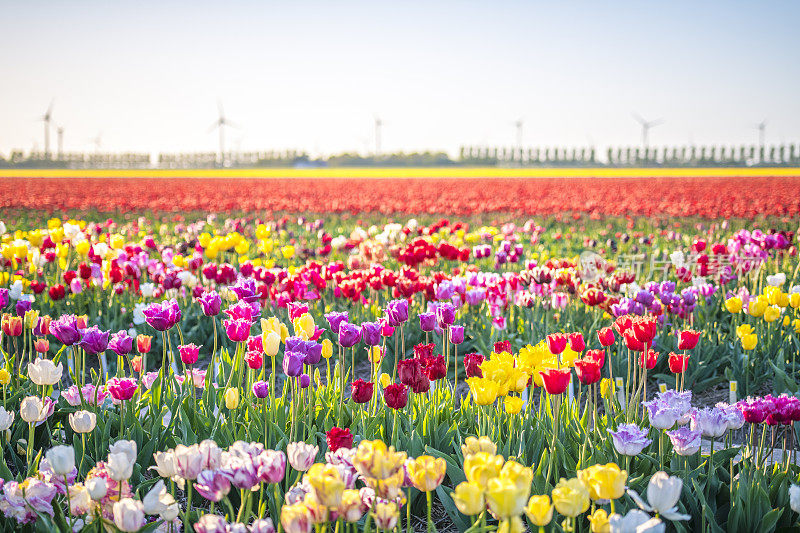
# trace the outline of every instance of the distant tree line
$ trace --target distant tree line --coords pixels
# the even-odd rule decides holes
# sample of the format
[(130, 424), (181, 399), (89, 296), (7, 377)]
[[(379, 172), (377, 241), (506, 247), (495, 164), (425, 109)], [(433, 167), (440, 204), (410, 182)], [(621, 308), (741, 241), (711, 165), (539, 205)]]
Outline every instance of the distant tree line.
[(146, 153), (51, 153), (14, 151), (6, 158), (0, 157), (0, 168), (131, 169), (159, 168), (174, 169), (208, 168), (325, 167), (352, 167), (387, 166), (391, 167), (430, 166), (569, 167), (607, 166), (611, 167), (752, 166), (800, 166), (800, 145), (791, 144), (764, 146), (688, 146), (666, 147), (608, 147), (601, 155), (595, 147), (539, 147), (535, 148), (468, 146), (461, 147), (457, 158), (453, 159), (443, 151), (405, 152), (374, 154), (345, 153), (315, 158), (302, 151), (294, 150), (251, 152), (228, 152), (221, 154), (214, 152), (161, 153), (154, 157)]

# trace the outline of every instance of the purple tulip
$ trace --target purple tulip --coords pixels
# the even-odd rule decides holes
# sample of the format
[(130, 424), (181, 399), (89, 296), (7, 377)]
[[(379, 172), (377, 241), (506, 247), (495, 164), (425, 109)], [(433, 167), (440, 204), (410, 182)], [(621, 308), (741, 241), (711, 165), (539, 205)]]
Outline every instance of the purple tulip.
[(386, 310), (390, 325), (394, 326), (398, 326), (408, 321), (409, 315), (408, 316), (409, 311), (408, 300), (404, 299), (399, 299), (388, 302)]
[(203, 470), (197, 477), (194, 487), (202, 497), (213, 502), (219, 502), (227, 495), (231, 487), (231, 481), (225, 473), (219, 470)]
[(436, 318), (435, 313), (431, 312), (427, 312), (418, 314), (420, 324), (420, 328), (422, 331), (429, 332), (433, 331), (435, 327)]
[(355, 346), (361, 339), (361, 328), (349, 323), (344, 323), (340, 325), (339, 334), (339, 344), (343, 347), (347, 348)]
[(286, 351), (284, 355), (282, 363), (282, 368), (285, 375), (291, 377), (297, 377), (302, 373), (303, 363), (303, 355), (296, 352)]
[(679, 455), (686, 456), (693, 455), (699, 451), (701, 444), (701, 432), (692, 430), (688, 427), (684, 426), (675, 430), (666, 432), (672, 443), (674, 451)]
[(222, 302), (221, 297), (217, 292), (212, 290), (203, 294), (196, 299), (201, 304), (203, 312), (205, 316), (215, 316), (219, 314), (221, 310), (221, 304)]
[(305, 341), (301, 337), (294, 336), (286, 338), (285, 343), (285, 351), (290, 352), (298, 352), (304, 354), (306, 353), (306, 348)]
[(193, 526), (196, 533), (226, 533), (228, 530), (228, 525), (226, 521), (222, 516), (214, 514), (205, 514), (199, 518), (197, 522)]
[(255, 280), (252, 278), (245, 278), (240, 276), (235, 284), (230, 288), (241, 300), (250, 303), (259, 301), (260, 295), (257, 290)]
[(717, 408), (706, 408), (702, 409), (695, 409), (691, 415), (691, 429), (695, 431), (700, 431), (703, 436), (709, 438), (715, 438), (723, 436), (727, 430), (727, 417), (724, 410)]
[(321, 360), (322, 354), (322, 345), (314, 341), (306, 341), (305, 343), (304, 350), (305, 356), (303, 361), (305, 365), (313, 365), (317, 364)]
[(330, 326), (330, 330), (334, 333), (338, 335), (339, 333), (340, 326), (343, 322), (347, 322), (349, 319), (348, 312), (332, 312), (324, 315)]
[(443, 328), (453, 324), (455, 320), (455, 308), (452, 304), (448, 302), (437, 306), (436, 311), (436, 319), (439, 327)]
[(17, 301), (15, 308), (17, 316), (24, 316), (26, 312), (32, 310), (32, 302), (29, 300), (23, 300), (21, 299)]
[(307, 373), (303, 373), (300, 377), (300, 387), (304, 389), (309, 387), (311, 382), (310, 377)]
[(635, 456), (642, 452), (643, 449), (651, 444), (652, 440), (647, 438), (648, 431), (640, 428), (634, 424), (623, 424), (617, 427), (617, 431), (608, 431), (612, 436), (613, 443), (618, 453), (628, 456)]
[(77, 327), (77, 320), (75, 315), (63, 315), (52, 321), (50, 325), (50, 332), (62, 343), (67, 346), (71, 346), (77, 343), (81, 340), (81, 334)]
[(131, 352), (133, 345), (133, 338), (128, 335), (126, 331), (120, 330), (119, 332), (112, 334), (108, 344), (108, 348), (118, 355), (124, 356)]
[(361, 324), (361, 329), (363, 337), (364, 343), (369, 346), (375, 346), (381, 343), (381, 325), (377, 322), (365, 322)]
[(452, 325), (449, 330), (450, 342), (456, 345), (463, 343), (464, 339), (464, 326)]
[(264, 381), (258, 381), (253, 384), (252, 389), (254, 394), (257, 398), (261, 399), (265, 398), (269, 396), (269, 384)]
[(96, 325), (84, 330), (83, 329), (81, 341), (78, 345), (85, 350), (88, 354), (93, 355), (103, 352), (107, 349), (109, 342), (109, 332), (102, 331)]
[(475, 288), (477, 289), (472, 289), (466, 292), (466, 302), (471, 306), (476, 306), (481, 304), (485, 300), (486, 296), (486, 290), (481, 288)]
[(680, 413), (666, 402), (658, 398), (648, 402), (643, 402), (643, 405), (647, 408), (650, 425), (657, 429), (669, 429), (675, 425), (682, 413)]
[(158, 303), (153, 303), (147, 306), (143, 311), (146, 322), (152, 327), (158, 331), (166, 331), (174, 326), (180, 321), (182, 315), (176, 300), (171, 300)]
[(9, 300), (9, 290), (6, 288), (0, 288), (0, 309), (3, 309), (8, 304)]

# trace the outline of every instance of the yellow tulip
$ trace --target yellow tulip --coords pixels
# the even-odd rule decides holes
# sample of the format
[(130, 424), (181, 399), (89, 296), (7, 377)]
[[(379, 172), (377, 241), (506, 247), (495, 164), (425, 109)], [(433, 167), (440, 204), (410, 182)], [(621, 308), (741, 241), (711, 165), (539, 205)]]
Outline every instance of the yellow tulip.
[(28, 329), (33, 329), (37, 324), (39, 317), (39, 311), (35, 310), (27, 310), (24, 315), (24, 326)]
[(330, 359), (333, 354), (333, 345), (330, 339), (324, 339), (321, 344), (322, 344), (322, 357), (326, 359)]
[(284, 259), (291, 259), (295, 254), (295, 250), (294, 246), (289, 245), (285, 245), (287, 246), (282, 247), (280, 251)]
[(379, 380), (381, 387), (385, 389), (387, 387), (391, 384), (392, 380), (391, 376), (387, 373), (382, 373), (380, 376)]
[(758, 339), (755, 334), (747, 334), (741, 337), (741, 342), (743, 349), (748, 350), (752, 350), (756, 347)]
[(312, 316), (308, 313), (305, 313), (294, 320), (293, 324), (296, 334), (302, 336), (304, 335), (307, 340), (314, 336), (315, 330), (315, 324)]
[(274, 357), (279, 353), (281, 339), (279, 334), (274, 331), (269, 331), (262, 334), (262, 343), (264, 351), (269, 357)]
[(589, 489), (590, 497), (594, 500), (604, 499), (607, 500), (618, 499), (624, 494), (628, 473), (620, 468), (614, 463), (609, 463), (605, 465), (595, 465), (584, 470), (578, 471), (578, 477), (585, 487)]
[(761, 317), (766, 311), (768, 306), (768, 302), (759, 298), (749, 304), (749, 314), (754, 317)]
[(397, 452), (393, 446), (388, 447), (382, 440), (363, 440), (359, 445), (353, 458), (353, 465), (362, 476), (378, 479), (385, 479), (397, 472), (401, 470), (407, 458), (406, 452)]
[(591, 533), (610, 533), (610, 527), (608, 513), (603, 509), (597, 509), (594, 513), (588, 516), (591, 526)]
[(456, 506), (461, 513), (468, 516), (474, 516), (479, 514), (484, 510), (486, 506), (482, 488), (475, 483), (469, 482), (463, 482), (456, 486), (455, 491), (451, 496)]
[(9, 372), (9, 371), (4, 368), (0, 370), (0, 384), (5, 386), (6, 384), (7, 386), (10, 382), (11, 376)]
[(800, 293), (791, 293), (789, 296), (789, 304), (792, 308), (797, 309), (800, 305)]
[(800, 319), (794, 319), (792, 322), (792, 324), (794, 328), (795, 333), (800, 334)]
[(743, 336), (748, 334), (752, 334), (754, 330), (753, 329), (751, 325), (747, 324), (742, 324), (736, 328), (736, 332), (738, 337), (743, 337)]
[(547, 525), (552, 521), (553, 513), (553, 506), (550, 500), (550, 497), (546, 495), (533, 495), (529, 500), (527, 505), (524, 510), (526, 515), (533, 525), (540, 527), (543, 527)]
[(461, 447), (463, 457), (465, 461), (469, 457), (479, 452), (484, 452), (491, 455), (495, 455), (497, 451), (497, 447), (487, 436), (482, 436), (478, 438), (469, 435), (465, 440)]
[(523, 512), (530, 493), (530, 484), (524, 487), (519, 486), (514, 479), (504, 476), (499, 476), (489, 480), (486, 492), (486, 498), (487, 504), (494, 517), (500, 520), (506, 520), (516, 516), (520, 516)]
[(499, 393), (499, 385), (495, 382), (487, 378), (472, 377), (467, 379), (467, 383), (469, 386), (475, 403), (479, 405), (491, 405), (496, 399)]
[(529, 491), (533, 478), (533, 470), (513, 460), (508, 460), (503, 466), (499, 476), (509, 479), (519, 487), (522, 488), (527, 488)]
[(733, 314), (736, 314), (742, 311), (743, 305), (742, 298), (734, 296), (730, 298), (725, 301), (725, 306), (728, 311)]
[(226, 390), (224, 395), (226, 407), (230, 410), (234, 410), (238, 407), (239, 403), (239, 392), (237, 388), (230, 387)]
[(605, 399), (610, 399), (615, 392), (615, 386), (613, 381), (609, 378), (602, 378), (600, 384), (601, 397)]
[(369, 348), (368, 351), (369, 358), (372, 363), (376, 365), (379, 365), (383, 358), (383, 351), (380, 346), (376, 345)]
[(88, 253), (91, 246), (89, 242), (85, 240), (82, 240), (74, 245), (76, 252), (81, 256), (86, 256)]
[(566, 517), (574, 517), (584, 512), (588, 509), (590, 501), (589, 493), (585, 486), (575, 477), (567, 481), (563, 477), (552, 491), (552, 497), (555, 508), (560, 514)]
[(504, 403), (505, 409), (508, 414), (516, 414), (520, 412), (523, 406), (524, 402), (521, 397), (513, 396), (505, 396)]
[(777, 306), (768, 306), (764, 312), (763, 317), (766, 322), (770, 323), (774, 322), (780, 318), (781, 308)]
[(280, 519), (282, 527), (286, 533), (304, 533), (312, 529), (311, 519), (309, 511), (304, 502), (300, 502), (290, 505), (282, 505)]
[(357, 523), (363, 515), (363, 507), (364, 505), (359, 491), (355, 489), (348, 489), (343, 491), (340, 505), (338, 509), (339, 515), (343, 517), (346, 522), (351, 523)]
[(112, 248), (117, 249), (122, 249), (124, 246), (125, 241), (123, 236), (118, 234), (114, 234), (111, 238), (110, 244)]
[(315, 463), (308, 471), (305, 478), (308, 482), (319, 503), (328, 507), (337, 508), (341, 504), (342, 496), (345, 486), (339, 471), (335, 466), (329, 464)]
[(399, 519), (399, 508), (396, 502), (388, 502), (378, 501), (373, 511), (376, 526), (380, 529), (385, 530), (393, 530), (396, 526)]
[(436, 489), (441, 483), (446, 472), (446, 463), (444, 459), (440, 458), (435, 458), (427, 455), (423, 455), (407, 461), (405, 465), (408, 476), (414, 487), (423, 492), (430, 492)]
[(481, 487), (486, 487), (489, 481), (499, 475), (505, 461), (501, 455), (495, 455), (484, 452), (477, 452), (464, 459), (464, 470), (467, 480), (475, 483)]
[(526, 533), (527, 529), (520, 516), (515, 516), (501, 521), (498, 526), (496, 533)]

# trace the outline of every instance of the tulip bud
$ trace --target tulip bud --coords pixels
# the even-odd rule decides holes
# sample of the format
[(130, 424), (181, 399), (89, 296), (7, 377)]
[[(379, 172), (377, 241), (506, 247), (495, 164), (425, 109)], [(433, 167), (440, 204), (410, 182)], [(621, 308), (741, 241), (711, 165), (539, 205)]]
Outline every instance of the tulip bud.
[(151, 348), (152, 339), (153, 337), (147, 335), (141, 334), (136, 337), (137, 351), (141, 354), (145, 354), (149, 352)]
[(278, 353), (280, 348), (281, 339), (279, 334), (274, 331), (270, 331), (262, 334), (262, 339), (263, 349), (266, 354), (271, 357), (275, 357)]
[(231, 388), (226, 389), (224, 396), (226, 407), (230, 410), (234, 410), (238, 407), (239, 401), (239, 393), (237, 388)]
[(328, 339), (324, 339), (321, 344), (322, 344), (322, 357), (326, 359), (330, 359), (333, 354), (333, 346), (332, 341)]

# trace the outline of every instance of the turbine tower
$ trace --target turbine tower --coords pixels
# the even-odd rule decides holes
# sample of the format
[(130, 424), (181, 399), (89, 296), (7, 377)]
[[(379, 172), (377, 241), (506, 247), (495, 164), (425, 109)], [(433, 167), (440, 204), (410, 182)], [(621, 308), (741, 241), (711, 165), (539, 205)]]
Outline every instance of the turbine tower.
[(523, 133), (524, 119), (520, 118), (514, 122), (514, 124), (516, 131), (516, 144), (518, 148), (522, 148)]
[(219, 130), (219, 146), (220, 162), (221, 166), (225, 166), (225, 154), (224, 150), (225, 134), (225, 127), (231, 127), (238, 128), (238, 126), (230, 121), (225, 116), (223, 106), (221, 100), (218, 99), (217, 103), (219, 115), (217, 120), (212, 124), (208, 131), (208, 133), (212, 132), (215, 128)]
[(765, 144), (765, 131), (767, 123), (766, 118), (753, 126), (758, 130), (758, 139), (759, 147), (763, 149)]
[(642, 146), (647, 149), (648, 143), (649, 130), (653, 127), (660, 125), (664, 123), (664, 119), (658, 119), (647, 121), (637, 114), (633, 113), (634, 119), (641, 125), (642, 129)]
[(60, 160), (63, 158), (63, 142), (64, 126), (57, 126), (57, 159)]
[(383, 125), (383, 121), (379, 116), (375, 115), (374, 120), (374, 124), (375, 134), (374, 132), (375, 140), (375, 155), (376, 157), (380, 156), (381, 150), (381, 129)]
[(52, 99), (48, 108), (46, 112), (40, 119), (44, 124), (44, 151), (45, 159), (49, 159), (50, 126), (52, 119), (52, 112), (54, 101), (54, 99)]

